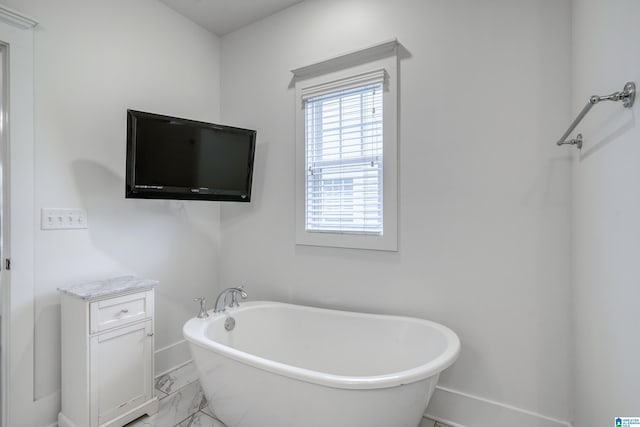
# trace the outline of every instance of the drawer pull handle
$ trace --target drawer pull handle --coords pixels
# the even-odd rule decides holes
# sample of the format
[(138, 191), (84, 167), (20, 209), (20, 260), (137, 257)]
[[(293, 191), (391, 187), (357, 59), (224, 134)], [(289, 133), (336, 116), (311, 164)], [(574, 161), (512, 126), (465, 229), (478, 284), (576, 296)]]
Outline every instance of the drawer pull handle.
[(154, 336), (154, 334), (152, 331), (151, 333), (147, 333), (147, 336), (150, 337)]
[(122, 309), (121, 312), (122, 314), (126, 314), (130, 311), (129, 310), (125, 308), (126, 309)]

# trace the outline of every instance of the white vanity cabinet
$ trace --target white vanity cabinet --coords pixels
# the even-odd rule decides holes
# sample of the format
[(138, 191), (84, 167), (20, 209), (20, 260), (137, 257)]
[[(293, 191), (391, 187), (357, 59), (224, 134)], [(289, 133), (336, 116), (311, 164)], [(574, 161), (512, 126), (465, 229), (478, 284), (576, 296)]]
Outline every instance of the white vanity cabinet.
[(154, 395), (154, 328), (154, 281), (125, 277), (85, 285), (85, 292), (80, 287), (61, 289), (62, 347), (62, 409), (58, 417), (58, 426), (63, 427), (120, 427), (143, 415), (157, 413), (158, 399)]

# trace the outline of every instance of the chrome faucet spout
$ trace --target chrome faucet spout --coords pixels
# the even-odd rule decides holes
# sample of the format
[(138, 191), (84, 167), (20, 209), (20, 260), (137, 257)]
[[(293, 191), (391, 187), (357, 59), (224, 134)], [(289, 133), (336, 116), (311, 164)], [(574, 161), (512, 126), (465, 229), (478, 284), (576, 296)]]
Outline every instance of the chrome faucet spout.
[[(229, 288), (224, 289), (218, 296), (214, 308), (214, 313), (220, 313), (225, 311), (227, 307), (238, 307), (239, 303), (237, 298), (238, 294), (242, 299), (246, 299), (248, 296), (244, 289), (244, 285), (239, 287), (235, 287)], [(228, 306), (226, 302), (228, 294), (231, 294), (232, 298), (231, 302)]]

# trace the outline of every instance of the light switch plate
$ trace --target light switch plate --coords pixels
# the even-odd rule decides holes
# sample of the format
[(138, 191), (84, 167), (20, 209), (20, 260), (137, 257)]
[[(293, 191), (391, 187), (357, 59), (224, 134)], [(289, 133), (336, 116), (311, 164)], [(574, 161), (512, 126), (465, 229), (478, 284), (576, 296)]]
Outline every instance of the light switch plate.
[(80, 209), (69, 209), (47, 208), (43, 208), (41, 212), (41, 230), (85, 229), (88, 228), (87, 218), (87, 214), (86, 210)]

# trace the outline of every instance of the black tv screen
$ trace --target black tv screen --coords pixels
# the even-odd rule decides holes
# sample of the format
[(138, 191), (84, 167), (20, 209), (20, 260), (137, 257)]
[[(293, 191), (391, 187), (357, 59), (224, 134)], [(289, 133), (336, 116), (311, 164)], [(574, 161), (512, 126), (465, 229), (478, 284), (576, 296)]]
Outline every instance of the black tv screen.
[(251, 198), (252, 177), (256, 136), (256, 132), (253, 130), (202, 122), (132, 110), (127, 110), (127, 150), (126, 173), (126, 198), (182, 199), (249, 202)]

